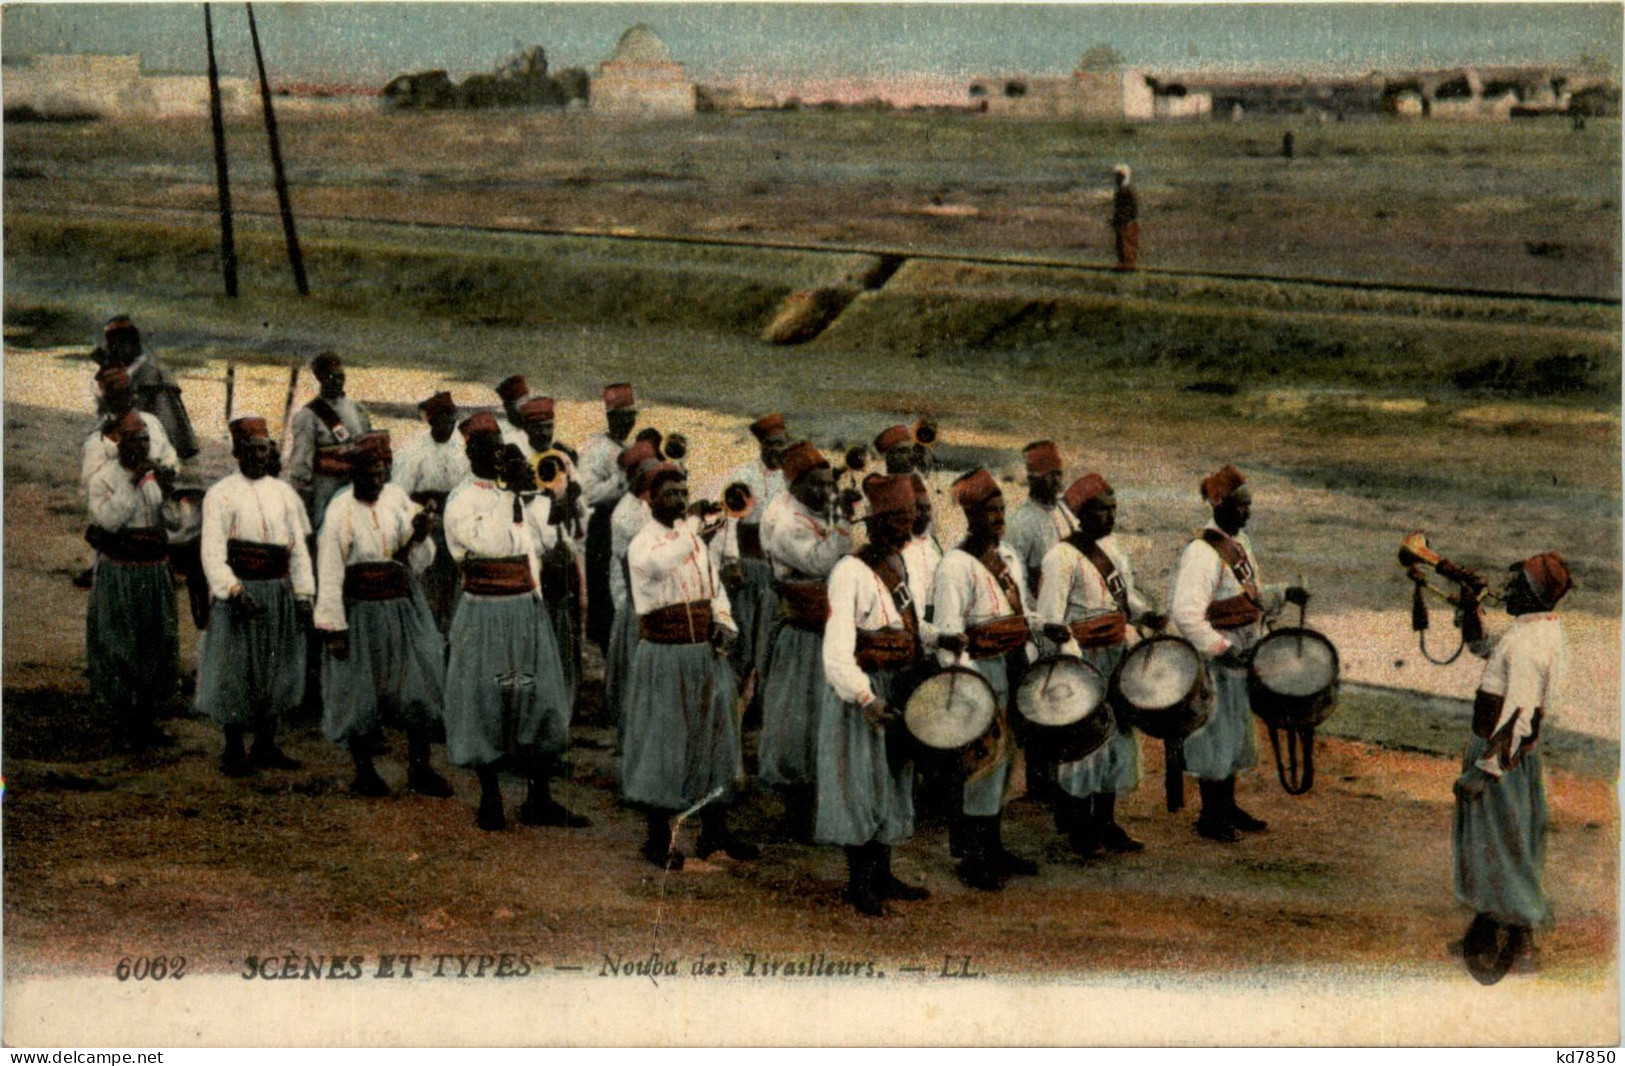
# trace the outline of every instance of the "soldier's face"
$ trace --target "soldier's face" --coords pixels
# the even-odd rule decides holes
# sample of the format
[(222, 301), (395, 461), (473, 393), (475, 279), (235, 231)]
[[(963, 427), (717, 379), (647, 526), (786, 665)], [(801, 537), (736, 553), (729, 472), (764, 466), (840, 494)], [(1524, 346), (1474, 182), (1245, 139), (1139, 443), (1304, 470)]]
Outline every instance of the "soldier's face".
[(367, 502), (377, 501), (383, 487), (390, 479), (392, 465), (389, 460), (380, 458), (369, 458), (354, 468), (354, 493), (357, 499)]
[(1035, 501), (1045, 505), (1052, 504), (1056, 499), (1061, 486), (1062, 472), (1057, 470), (1034, 476), (1030, 476), (1028, 480), (1030, 494)]
[(525, 426), (525, 431), (529, 442), (532, 448), (538, 451), (544, 451), (551, 447), (554, 435), (555, 425), (553, 419), (528, 421)]
[(997, 494), (985, 503), (975, 508), (967, 513), (967, 525), (969, 533), (982, 539), (996, 542), (1002, 539), (1005, 531), (1005, 506), (1002, 494)]
[(344, 395), (346, 379), (346, 374), (342, 367), (334, 367), (317, 375), (321, 394), (324, 398), (333, 399)]
[(834, 481), (833, 471), (827, 467), (818, 467), (804, 473), (791, 488), (792, 493), (798, 501), (815, 512), (822, 512), (827, 509), (833, 495)]
[(150, 450), (150, 439), (146, 429), (124, 433), (118, 443), (118, 453), (120, 464), (131, 470), (148, 459)]
[(636, 425), (638, 414), (637, 410), (632, 408), (619, 408), (608, 411), (606, 417), (611, 438), (617, 440), (624, 440)]
[(779, 459), (782, 452), (787, 443), (787, 438), (783, 435), (774, 435), (762, 440), (760, 448), (760, 456), (762, 464), (769, 470), (777, 469), (779, 465)]
[(932, 504), (928, 494), (917, 494), (915, 500), (915, 518), (911, 528), (914, 535), (924, 535), (930, 528), (933, 516)]
[(1521, 564), (1514, 567), (1503, 591), (1504, 608), (1509, 615), (1516, 616), (1540, 612), (1547, 609), (1536, 595)]
[(236, 450), (240, 472), (246, 477), (252, 480), (266, 475), (274, 455), (274, 446), (268, 438), (256, 437), (239, 444)]
[(1098, 539), (1110, 534), (1114, 530), (1117, 505), (1114, 496), (1108, 494), (1092, 498), (1084, 503), (1078, 516), (1081, 530), (1089, 539)]
[(666, 525), (670, 525), (686, 512), (688, 505), (688, 484), (686, 479), (678, 477), (665, 479), (651, 497), (651, 509), (655, 518)]
[(916, 518), (915, 508), (911, 507), (889, 512), (871, 519), (870, 528), (871, 538), (888, 548), (898, 548), (907, 543), (912, 535)]
[(450, 438), (451, 434), (455, 429), (458, 419), (458, 412), (454, 409), (438, 412), (429, 420), (429, 424), (432, 438), (439, 443), (443, 443)]
[(1246, 488), (1241, 488), (1232, 493), (1213, 510), (1215, 523), (1225, 532), (1233, 535), (1245, 528), (1250, 518), (1251, 494)]

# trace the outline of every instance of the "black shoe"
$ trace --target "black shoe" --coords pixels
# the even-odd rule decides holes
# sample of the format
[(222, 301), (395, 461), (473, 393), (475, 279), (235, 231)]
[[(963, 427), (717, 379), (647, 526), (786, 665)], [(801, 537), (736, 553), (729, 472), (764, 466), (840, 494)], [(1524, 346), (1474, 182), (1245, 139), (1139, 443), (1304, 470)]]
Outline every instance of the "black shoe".
[(349, 791), (353, 794), (364, 797), (381, 798), (390, 796), (391, 792), (387, 784), (378, 774), (375, 768), (369, 765), (364, 768), (358, 768), (356, 775), (349, 787)]
[(685, 856), (681, 851), (675, 850), (668, 851), (664, 846), (660, 846), (652, 842), (647, 842), (641, 851), (642, 856), (649, 862), (658, 867), (675, 871), (681, 871), (685, 865)]
[(1101, 851), (1102, 843), (1093, 825), (1087, 826), (1074, 826), (1072, 830), (1068, 835), (1068, 843), (1072, 851), (1078, 856), (1084, 858), (1092, 858)]
[(990, 859), (997, 869), (1007, 876), (1036, 876), (1039, 871), (1038, 863), (1020, 856), (1006, 849), (1002, 842), (1002, 816), (993, 816), (985, 830), (988, 834), (987, 853)]
[(584, 828), (588, 827), (592, 824), (586, 817), (573, 813), (559, 803), (551, 801), (533, 803), (527, 800), (519, 809), (519, 822), (530, 826)]
[(956, 874), (961, 882), (969, 887), (984, 891), (997, 891), (1003, 889), (1005, 879), (999, 870), (990, 862), (978, 857), (967, 857), (956, 866)]
[(845, 847), (849, 876), (845, 897), (860, 914), (871, 917), (885, 917), (889, 914), (880, 887), (877, 865), (880, 860), (872, 845)]
[(407, 782), (407, 790), (422, 795), (437, 798), (446, 798), (454, 795), (454, 790), (447, 780), (428, 766), (409, 767)]
[(1115, 823), (1111, 823), (1104, 828), (1100, 835), (1101, 844), (1107, 852), (1118, 854), (1131, 854), (1143, 851), (1145, 847), (1143, 843), (1133, 838), (1119, 825)]
[(970, 829), (962, 817), (955, 816), (949, 821), (948, 832), (949, 853), (951, 857), (958, 859), (964, 859), (968, 852), (967, 838), (970, 833)]
[(891, 868), (891, 849), (887, 845), (873, 844), (869, 846), (873, 851), (872, 859), (873, 865), (875, 894), (884, 899), (893, 899), (912, 902), (930, 898), (930, 892), (923, 887), (910, 885), (896, 878)]
[(1221, 821), (1214, 819), (1203, 817), (1196, 822), (1196, 832), (1203, 838), (1223, 843), (1234, 843), (1239, 842), (1240, 836), (1234, 827), (1227, 821)]
[(219, 768), (222, 774), (231, 778), (242, 778), (250, 776), (254, 773), (254, 768), (249, 762), (246, 756), (241, 750), (233, 751), (228, 750), (222, 757), (219, 764)]
[(165, 749), (175, 747), (177, 742), (172, 736), (155, 725), (149, 724), (133, 729), (128, 742), (133, 752), (140, 753), (156, 749)]
[(72, 579), (72, 584), (76, 588), (89, 590), (93, 587), (95, 570), (94, 566), (84, 570)]
[(750, 861), (760, 858), (760, 847), (734, 835), (730, 832), (715, 834), (702, 832), (696, 844), (696, 854), (699, 859), (706, 860), (717, 850), (723, 851), (729, 858), (739, 861)]
[(1232, 803), (1227, 814), (1227, 822), (1236, 829), (1245, 832), (1260, 832), (1267, 829), (1267, 822), (1249, 814)]
[(253, 745), (249, 758), (254, 766), (268, 769), (297, 770), (302, 768), (303, 763), (285, 754), (275, 743), (261, 743)]
[(478, 807), (475, 821), (478, 828), (488, 831), (500, 831), (506, 828), (506, 819), (501, 798), (498, 794), (494, 797), (489, 796), (483, 797)]

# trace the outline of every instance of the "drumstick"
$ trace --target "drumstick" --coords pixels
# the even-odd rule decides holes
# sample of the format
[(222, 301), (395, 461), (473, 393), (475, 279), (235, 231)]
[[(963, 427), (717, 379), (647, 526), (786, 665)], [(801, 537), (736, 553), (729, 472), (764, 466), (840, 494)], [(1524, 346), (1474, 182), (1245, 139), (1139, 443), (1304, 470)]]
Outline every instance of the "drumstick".
[(1057, 664), (1056, 662), (1051, 662), (1046, 673), (1045, 678), (1040, 690), (1040, 697), (1044, 696), (1047, 692), (1048, 687), (1055, 668)]
[[(1296, 643), (1296, 652), (1299, 658), (1302, 659), (1302, 647), (1304, 623), (1306, 608), (1306, 603), (1299, 603), (1299, 632)], [(1303, 586), (1303, 577), (1300, 572), (1297, 577), (1297, 584), (1301, 589)]]

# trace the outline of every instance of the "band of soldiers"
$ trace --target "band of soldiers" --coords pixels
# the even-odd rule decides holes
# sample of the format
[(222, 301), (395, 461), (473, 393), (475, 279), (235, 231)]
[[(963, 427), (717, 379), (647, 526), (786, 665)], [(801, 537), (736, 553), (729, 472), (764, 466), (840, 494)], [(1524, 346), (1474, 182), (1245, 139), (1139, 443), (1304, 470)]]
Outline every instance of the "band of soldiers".
[[(631, 384), (603, 389), (606, 429), (576, 453), (554, 440), (554, 403), (514, 374), (495, 387), (503, 414), (461, 411), (444, 391), (417, 405), (428, 430), (399, 454), (344, 391), (343, 362), (326, 353), (312, 363), (321, 394), (293, 416), (284, 478), (264, 418), (244, 415), (229, 423), (237, 470), (202, 496), (198, 572), (208, 591), (195, 705), (224, 731), (223, 774), (298, 767), (276, 744), (278, 726), (319, 683), (323, 732), (353, 757), (356, 795), (390, 794), (371, 757), (385, 724), (400, 724), (409, 743), (407, 790), (439, 798), (454, 794), (429, 757), (442, 726), (449, 763), (475, 772), (480, 829), (503, 830), (502, 770), (525, 777), (524, 824), (585, 827), (550, 791), (564, 767), (587, 639), (605, 650), (604, 721), (618, 727), (621, 798), (647, 815), (642, 855), (665, 870), (683, 868), (674, 821), (698, 813), (697, 855), (757, 859), (760, 848), (735, 834), (727, 816), (745, 778), (741, 707), (760, 704), (759, 779), (784, 793), (794, 837), (845, 849), (850, 904), (866, 916), (929, 894), (893, 876), (891, 852), (914, 835), (916, 787), (947, 808), (959, 879), (990, 892), (1038, 867), (1003, 845), (1002, 811), (1024, 781), (1052, 806), (1056, 827), (1079, 856), (1142, 850), (1116, 819), (1117, 800), (1141, 784), (1140, 740), (1130, 721), (1115, 720), (1108, 740), (1074, 759), (1022, 746), (1012, 696), (1035, 662), (1076, 659), (1108, 679), (1137, 641), (1168, 628), (1198, 652), (1212, 715), (1181, 742), (1182, 769), (1199, 780), (1199, 836), (1224, 843), (1267, 826), (1236, 803), (1236, 778), (1258, 760), (1247, 685), (1249, 657), (1284, 604), (1306, 604), (1304, 588), (1266, 585), (1246, 531), (1253, 499), (1244, 474), (1227, 464), (1199, 484), (1211, 519), (1180, 554), (1167, 613), (1156, 608), (1115, 532), (1118, 500), (1098, 471), (1064, 482), (1065, 460), (1051, 440), (1024, 448), (1029, 495), (1007, 522), (999, 483), (986, 468), (961, 474), (951, 487), (968, 532), (949, 550), (936, 541), (927, 478), (935, 425), (888, 427), (873, 440), (887, 472), (857, 480), (859, 460), (840, 471), (774, 413), (750, 424), (759, 454), (691, 500), (682, 440), (643, 430)], [(1562, 628), (1553, 611), (1572, 584), (1565, 563), (1552, 552), (1515, 564), (1505, 597), (1513, 628), (1492, 647), (1473, 598), (1463, 633), (1487, 663), (1457, 791), (1454, 889), (1477, 915), (1468, 940), (1509, 929), (1524, 957), (1550, 910), (1540, 886), (1546, 810), (1537, 742), (1563, 658)], [(138, 408), (127, 318), (107, 326), (122, 348), (95, 376), (103, 425), (84, 443), (82, 471), (96, 559), (87, 626), (89, 677), (137, 749), (167, 740), (152, 720), (177, 674), (176, 617), (163, 512), (182, 453), (162, 409), (175, 395), (157, 386), (159, 417)], [(974, 760), (933, 758), (904, 721), (911, 694), (937, 677), (990, 688), (997, 712)]]

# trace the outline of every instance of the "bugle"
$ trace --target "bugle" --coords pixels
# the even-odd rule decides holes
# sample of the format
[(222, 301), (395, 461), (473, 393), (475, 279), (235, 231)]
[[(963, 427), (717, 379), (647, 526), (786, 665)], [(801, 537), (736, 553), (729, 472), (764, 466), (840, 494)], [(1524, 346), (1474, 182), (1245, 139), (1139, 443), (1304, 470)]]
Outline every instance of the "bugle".
[[(1456, 660), (1468, 644), (1483, 637), (1477, 615), (1479, 603), (1486, 602), (1502, 603), (1502, 596), (1488, 589), (1488, 583), (1481, 575), (1442, 556), (1429, 547), (1425, 534), (1419, 531), (1408, 534), (1403, 539), (1396, 558), (1414, 585), (1411, 612), (1412, 629), (1418, 634), (1419, 648), (1424, 658), (1437, 665), (1448, 665)], [(1427, 646), (1427, 631), (1430, 625), (1425, 593), (1431, 593), (1455, 608), (1454, 625), (1461, 630), (1461, 640), (1454, 652), (1443, 658), (1434, 655)], [(1428, 582), (1427, 569), (1457, 584), (1457, 591), (1451, 595)]]

